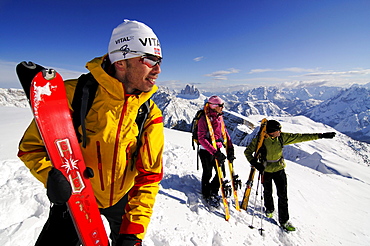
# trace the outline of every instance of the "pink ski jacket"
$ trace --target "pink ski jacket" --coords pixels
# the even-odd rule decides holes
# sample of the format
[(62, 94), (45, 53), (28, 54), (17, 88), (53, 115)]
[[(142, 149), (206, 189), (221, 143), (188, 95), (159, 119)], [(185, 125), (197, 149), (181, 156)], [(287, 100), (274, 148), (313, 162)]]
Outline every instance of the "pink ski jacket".
[[(211, 154), (213, 155), (216, 153), (217, 149), (214, 148), (211, 142), (211, 140), (205, 115), (204, 113), (200, 118), (198, 122), (198, 140), (201, 146)], [(218, 148), (222, 148), (223, 144), (223, 135), (221, 129), (221, 123), (223, 120), (222, 115), (218, 114), (216, 111), (209, 109), (208, 114), (214, 133), (216, 141), (217, 146)], [(233, 147), (231, 139), (226, 128), (225, 128), (227, 139), (227, 144), (226, 148), (231, 148)]]

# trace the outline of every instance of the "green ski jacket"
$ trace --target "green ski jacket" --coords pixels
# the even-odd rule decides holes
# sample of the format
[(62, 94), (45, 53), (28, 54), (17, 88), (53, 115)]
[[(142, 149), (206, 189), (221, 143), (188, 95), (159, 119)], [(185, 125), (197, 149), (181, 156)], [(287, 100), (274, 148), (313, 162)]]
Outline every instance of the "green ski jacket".
[[(318, 135), (317, 133), (311, 134), (289, 133), (285, 133), (283, 131), (280, 135), (282, 139), (282, 143), (278, 138), (272, 138), (267, 135), (268, 137), (264, 139), (263, 145), (266, 149), (266, 155), (264, 159), (267, 161), (266, 166), (264, 171), (271, 173), (279, 171), (285, 168), (286, 164), (283, 157), (283, 145), (287, 145), (307, 141), (315, 140), (319, 139)], [(256, 148), (258, 136), (256, 136), (246, 148), (244, 152), (246, 157), (249, 162), (254, 158), (253, 154)]]

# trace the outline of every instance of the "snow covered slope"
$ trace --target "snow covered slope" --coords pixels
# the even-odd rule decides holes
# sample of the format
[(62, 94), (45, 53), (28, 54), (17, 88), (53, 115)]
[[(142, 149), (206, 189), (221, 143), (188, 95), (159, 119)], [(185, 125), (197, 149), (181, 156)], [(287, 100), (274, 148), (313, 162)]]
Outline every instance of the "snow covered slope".
[[(336, 245), (370, 245), (370, 234), (368, 223), (370, 216), (368, 207), (370, 200), (370, 179), (369, 166), (364, 162), (370, 153), (367, 144), (361, 145), (340, 134), (333, 140), (325, 139), (285, 147), (287, 159), (288, 190), (291, 221), (297, 228), (297, 232), (285, 233), (276, 224), (276, 216), (270, 220), (260, 214), (261, 200), (259, 195), (254, 201), (256, 192), (252, 189), (251, 204), (247, 211), (238, 212), (232, 206), (230, 222), (224, 221), (222, 209), (209, 211), (202, 201), (199, 193), (200, 189), (201, 170), (196, 170), (196, 153), (192, 150), (190, 133), (165, 129), (165, 150), (163, 158), (165, 173), (154, 209), (154, 213), (144, 242), (144, 246), (212, 246), (247, 245), (285, 245), (325, 246)], [(0, 246), (29, 246), (33, 245), (47, 217), (49, 204), (44, 187), (30, 174), (28, 170), (16, 157), (18, 142), (32, 117), (29, 109), (19, 108), (0, 107), (1, 120), (0, 125), (1, 142), (0, 147)], [(332, 131), (333, 129), (322, 124), (316, 123), (304, 117), (283, 117), (277, 119), (282, 121), (283, 131), (298, 132), (315, 132)], [(243, 155), (244, 148), (236, 146), (235, 170), (245, 184), (249, 171), (249, 165)], [(254, 116), (247, 118), (257, 125), (262, 116)], [(252, 211), (256, 212), (253, 224), (257, 229), (250, 229)], [(260, 235), (257, 228), (264, 227), (264, 236)], [(240, 197), (244, 191), (239, 191)]]

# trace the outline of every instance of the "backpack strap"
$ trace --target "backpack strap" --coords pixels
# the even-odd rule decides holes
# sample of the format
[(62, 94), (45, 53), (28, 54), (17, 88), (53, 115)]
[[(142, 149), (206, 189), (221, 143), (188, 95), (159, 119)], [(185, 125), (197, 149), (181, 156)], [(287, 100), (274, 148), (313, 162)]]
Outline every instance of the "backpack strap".
[(279, 141), (282, 148), (284, 148), (284, 144), (282, 136), (280, 135), (278, 138)]
[[(86, 149), (86, 129), (85, 120), (86, 116), (90, 109), (93, 103), (98, 86), (98, 83), (92, 75), (91, 72), (87, 74), (83, 74), (78, 78), (78, 82), (75, 89), (74, 96), (72, 102), (72, 107), (73, 111), (72, 115), (74, 126), (76, 133), (80, 143), (82, 138), (82, 146)], [(82, 129), (82, 136), (78, 133), (78, 128), (80, 125)]]
[(131, 169), (131, 171), (132, 171), (136, 162), (137, 157), (139, 152), (139, 150), (142, 145), (141, 137), (143, 132), (145, 121), (147, 120), (150, 110), (150, 99), (148, 99), (145, 103), (141, 105), (138, 111), (138, 113), (135, 121), (138, 127), (139, 131), (137, 138), (137, 145), (134, 153), (133, 154)]

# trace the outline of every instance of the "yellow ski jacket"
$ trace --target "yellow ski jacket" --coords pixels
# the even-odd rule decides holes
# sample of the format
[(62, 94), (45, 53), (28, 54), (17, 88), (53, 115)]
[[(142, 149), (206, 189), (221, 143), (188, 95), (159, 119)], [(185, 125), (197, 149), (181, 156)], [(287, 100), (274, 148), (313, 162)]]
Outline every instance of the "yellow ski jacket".
[[(125, 94), (124, 87), (121, 82), (107, 74), (101, 67), (104, 57), (94, 59), (85, 65), (92, 74), (99, 84), (93, 104), (86, 118), (87, 140), (86, 148), (81, 147), (86, 165), (94, 170), (94, 177), (90, 179), (99, 208), (106, 208), (114, 205), (128, 193), (128, 203), (125, 208), (126, 212), (122, 224), (120, 233), (127, 234), (134, 234), (139, 238), (143, 238), (150, 220), (155, 199), (159, 189), (159, 183), (163, 176), (162, 156), (164, 145), (163, 120), (162, 113), (155, 103), (150, 99), (150, 111), (147, 119), (144, 124), (144, 129), (142, 135), (142, 144), (134, 168), (132, 168), (132, 155), (135, 151), (137, 142), (136, 137), (139, 131), (135, 121), (139, 107), (148, 100), (157, 89), (156, 85), (150, 92), (133, 95)], [(46, 186), (47, 175), (52, 166), (34, 120), (32, 121), (25, 133), (20, 143), (18, 156), (30, 170), (32, 174)], [(72, 101), (77, 79), (65, 81), (66, 91), (70, 106)]]

